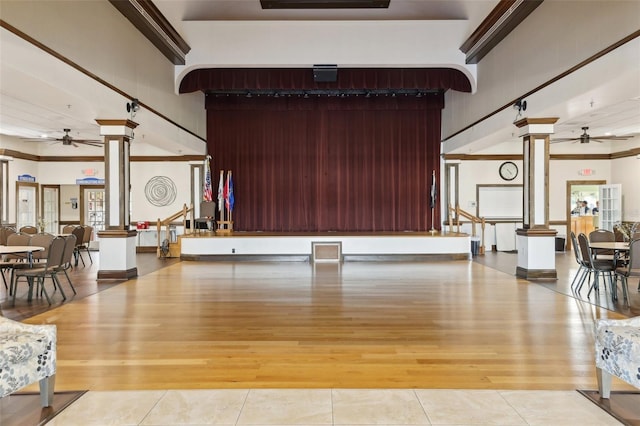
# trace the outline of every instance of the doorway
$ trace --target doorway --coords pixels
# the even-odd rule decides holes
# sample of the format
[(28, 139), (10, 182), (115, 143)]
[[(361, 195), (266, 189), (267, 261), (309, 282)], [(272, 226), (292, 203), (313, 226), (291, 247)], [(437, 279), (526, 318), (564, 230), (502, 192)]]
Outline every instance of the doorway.
[[(80, 219), (81, 225), (90, 225), (93, 229), (90, 243), (93, 247), (97, 247), (97, 233), (105, 229), (105, 194), (104, 185), (80, 185)], [(91, 241), (95, 241), (92, 245)]]
[(579, 181), (566, 181), (566, 219), (567, 239), (566, 244), (567, 250), (572, 250), (571, 240), (569, 236), (571, 229), (571, 221), (572, 213), (578, 201), (587, 201), (587, 205), (591, 209), (596, 206), (599, 195), (599, 186), (606, 184), (606, 180), (583, 180)]
[(44, 226), (44, 232), (54, 234), (58, 234), (61, 230), (59, 225), (60, 209), (60, 189), (59, 185), (41, 185), (41, 191), (42, 209), (40, 216), (43, 220), (42, 222)]

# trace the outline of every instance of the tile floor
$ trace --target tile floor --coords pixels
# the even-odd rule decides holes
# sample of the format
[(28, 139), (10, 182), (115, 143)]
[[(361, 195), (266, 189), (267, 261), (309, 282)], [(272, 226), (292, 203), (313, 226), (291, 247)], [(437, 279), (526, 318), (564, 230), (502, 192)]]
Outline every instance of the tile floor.
[(499, 425), (503, 426), (530, 425), (554, 426), (619, 425), (620, 423), (576, 391), (462, 390), (398, 389), (359, 390), (347, 389), (253, 389), (243, 390), (89, 391), (47, 424), (56, 426), (123, 425)]

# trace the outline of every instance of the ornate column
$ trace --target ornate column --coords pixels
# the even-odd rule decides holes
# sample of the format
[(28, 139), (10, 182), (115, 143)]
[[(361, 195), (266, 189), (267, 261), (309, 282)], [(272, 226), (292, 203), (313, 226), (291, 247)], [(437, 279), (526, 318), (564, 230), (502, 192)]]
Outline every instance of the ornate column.
[(97, 279), (126, 279), (137, 276), (136, 255), (136, 230), (130, 230), (130, 144), (133, 138), (133, 130), (137, 127), (137, 123), (126, 119), (118, 120), (98, 119), (97, 122), (100, 126), (100, 134), (104, 137), (105, 179), (105, 230), (97, 233), (100, 240), (100, 266)]
[(555, 237), (558, 232), (549, 228), (549, 150), (550, 136), (554, 131), (553, 125), (559, 118), (524, 118), (514, 123), (520, 129), (519, 134), (523, 139), (523, 229), (516, 229), (516, 245), (518, 252), (516, 276), (527, 279), (557, 279), (557, 273), (555, 265)]

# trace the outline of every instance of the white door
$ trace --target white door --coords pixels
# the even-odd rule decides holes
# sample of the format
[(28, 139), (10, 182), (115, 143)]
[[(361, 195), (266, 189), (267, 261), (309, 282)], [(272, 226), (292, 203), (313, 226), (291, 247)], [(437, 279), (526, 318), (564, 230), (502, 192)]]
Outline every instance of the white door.
[(59, 187), (43, 186), (42, 191), (43, 213), (44, 231), (48, 233), (55, 234), (60, 233), (59, 224)]
[(37, 184), (31, 183), (17, 182), (16, 226), (18, 231), (22, 226), (37, 226)]
[(599, 228), (612, 231), (615, 224), (621, 223), (622, 213), (621, 184), (611, 184), (607, 185), (599, 185)]

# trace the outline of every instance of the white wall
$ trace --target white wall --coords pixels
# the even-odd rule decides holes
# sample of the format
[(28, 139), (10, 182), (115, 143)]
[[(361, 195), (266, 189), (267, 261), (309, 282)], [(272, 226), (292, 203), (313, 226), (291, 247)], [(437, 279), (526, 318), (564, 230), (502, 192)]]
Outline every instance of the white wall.
[[(147, 220), (154, 224), (158, 218), (163, 219), (181, 210), (184, 204), (191, 205), (191, 199), (190, 166), (188, 162), (133, 162), (131, 165), (131, 179), (132, 191), (131, 196), (132, 202), (131, 215), (132, 223)], [(145, 187), (149, 180), (155, 176), (164, 176), (170, 178), (176, 187), (177, 191), (175, 200), (172, 204), (160, 207), (152, 205), (147, 199), (145, 195)]]
[[(186, 162), (131, 162), (132, 203), (131, 218), (133, 222), (146, 220), (154, 223), (159, 218), (163, 219), (181, 210), (184, 204), (191, 205), (190, 163)], [(61, 185), (60, 191), (61, 203), (61, 221), (79, 221), (80, 209), (71, 209), (70, 198), (80, 199), (79, 188), (75, 180), (84, 178), (82, 171), (86, 169), (96, 170), (95, 177), (104, 179), (104, 164), (100, 162), (38, 162), (26, 160), (16, 159), (9, 162), (9, 222), (13, 223), (16, 219), (16, 209), (15, 204), (17, 175), (28, 174), (36, 177), (38, 184)], [(166, 176), (173, 181), (177, 189), (175, 201), (170, 205), (159, 207), (152, 205), (145, 196), (145, 185), (153, 176)]]
[[(167, 116), (186, 128), (203, 137), (206, 133), (206, 120), (202, 94), (177, 96), (174, 90), (174, 65), (161, 53), (108, 1), (2, 1), (2, 19), (67, 58), (85, 68), (114, 86)], [(99, 118), (126, 118), (123, 103), (123, 117), (94, 117)]]
[(612, 161), (611, 174), (611, 183), (618, 183), (622, 184), (622, 205), (623, 209), (622, 216), (623, 221), (636, 222), (640, 222), (640, 159), (632, 156)]
[[(640, 25), (640, 2), (612, 0), (606, 1), (581, 1), (547, 0), (537, 8), (497, 46), (479, 62), (477, 71), (478, 91), (472, 95), (451, 91), (447, 92), (442, 128), (444, 137), (448, 136), (542, 84), (638, 29)], [(538, 105), (529, 101), (528, 116), (536, 116)], [(581, 93), (593, 86), (604, 84), (603, 80), (599, 78), (582, 89)], [(615, 73), (622, 73), (622, 69), (618, 68)], [(596, 104), (602, 100), (595, 98)]]

